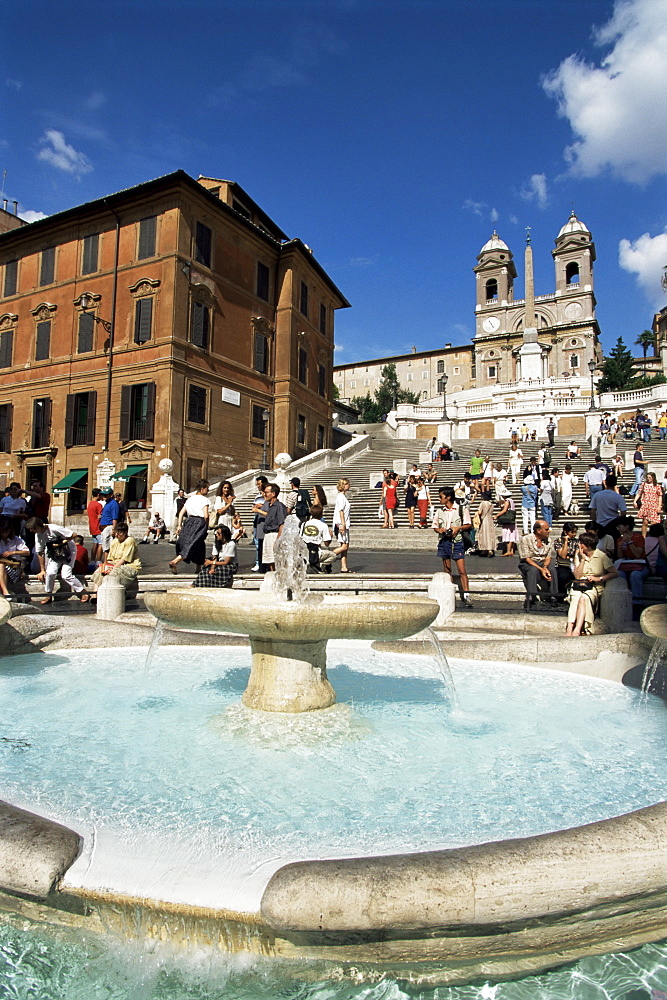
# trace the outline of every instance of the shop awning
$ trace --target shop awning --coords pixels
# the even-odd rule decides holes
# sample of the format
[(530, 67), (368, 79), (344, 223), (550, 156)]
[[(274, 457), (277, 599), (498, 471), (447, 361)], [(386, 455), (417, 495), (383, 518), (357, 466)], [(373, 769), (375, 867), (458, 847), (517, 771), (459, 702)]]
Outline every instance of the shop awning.
[(132, 465), (127, 467), (123, 470), (112, 475), (111, 480), (120, 480), (127, 481), (133, 476), (137, 475), (146, 471), (148, 467), (147, 464), (141, 464), (137, 465)]
[(73, 470), (64, 478), (56, 484), (54, 486), (52, 492), (55, 494), (67, 493), (72, 486), (74, 486), (87, 476), (88, 469)]

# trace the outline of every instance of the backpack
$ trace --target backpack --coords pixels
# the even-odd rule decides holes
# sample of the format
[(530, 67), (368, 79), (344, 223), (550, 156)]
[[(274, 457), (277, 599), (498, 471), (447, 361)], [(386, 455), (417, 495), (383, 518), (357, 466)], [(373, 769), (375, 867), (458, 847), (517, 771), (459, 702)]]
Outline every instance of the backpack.
[(309, 517), (311, 504), (308, 490), (304, 488), (299, 488), (297, 498), (294, 509), (294, 512), (298, 518), (304, 520)]
[(544, 450), (543, 464), (546, 469), (550, 466), (552, 459), (551, 453), (548, 448)]

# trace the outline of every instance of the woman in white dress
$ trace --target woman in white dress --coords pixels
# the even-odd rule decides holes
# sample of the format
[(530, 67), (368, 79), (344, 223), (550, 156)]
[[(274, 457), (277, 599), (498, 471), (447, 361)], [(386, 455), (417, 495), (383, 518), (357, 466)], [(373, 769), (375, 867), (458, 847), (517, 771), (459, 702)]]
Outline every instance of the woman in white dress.
[(523, 459), (523, 453), (517, 444), (512, 444), (509, 453), (509, 469), (512, 476), (512, 483), (515, 484), (519, 481), (521, 471), (521, 467)]
[(200, 480), (197, 484), (197, 491), (187, 499), (179, 514), (176, 532), (177, 537), (175, 558), (169, 562), (170, 569), (175, 575), (177, 564), (181, 561), (194, 562), (198, 572), (203, 565), (206, 558), (206, 540), (208, 529), (209, 506), (210, 502), (208, 498), (209, 484), (208, 480)]
[(573, 487), (578, 485), (579, 480), (577, 476), (573, 474), (571, 465), (567, 464), (561, 476), (561, 507), (564, 514), (568, 514), (571, 508), (573, 499)]

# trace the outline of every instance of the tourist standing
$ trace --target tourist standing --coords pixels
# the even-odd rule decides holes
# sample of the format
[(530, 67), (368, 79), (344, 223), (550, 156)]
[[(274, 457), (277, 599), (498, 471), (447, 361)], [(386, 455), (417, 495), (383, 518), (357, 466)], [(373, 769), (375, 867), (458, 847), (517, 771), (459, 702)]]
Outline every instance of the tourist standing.
[(630, 490), (630, 495), (634, 496), (644, 479), (646, 470), (647, 462), (644, 457), (643, 453), (644, 449), (644, 443), (638, 442), (633, 458), (634, 469), (635, 473), (635, 481)]
[(101, 540), (102, 554), (100, 560), (104, 559), (104, 554), (109, 552), (111, 544), (114, 529), (120, 520), (120, 509), (111, 487), (107, 487), (100, 490), (100, 495), (105, 502), (100, 516)]
[(472, 608), (473, 604), (469, 592), (469, 583), (465, 565), (465, 550), (462, 538), (463, 530), (470, 530), (472, 524), (463, 522), (461, 513), (469, 511), (467, 507), (456, 504), (454, 490), (450, 487), (444, 487), (439, 490), (441, 506), (436, 509), (432, 524), (433, 529), (439, 536), (437, 555), (442, 559), (444, 571), (453, 579), (452, 572), (452, 560), (456, 565), (459, 576), (459, 588), (462, 600), (465, 606)]
[(395, 529), (394, 516), (394, 511), (398, 503), (397, 494), (398, 482), (392, 471), (384, 480), (383, 487), (384, 528)]
[(419, 529), (427, 528), (428, 516), (428, 511), (430, 503), (430, 499), (427, 485), (423, 477), (417, 477), (417, 502), (420, 520)]
[(510, 493), (506, 490), (501, 494), (497, 495), (497, 499), (500, 505), (495, 520), (502, 530), (501, 542), (506, 546), (503, 556), (512, 556), (515, 554), (516, 546), (519, 540), (519, 535), (516, 520), (516, 514), (515, 505)]
[(538, 491), (532, 474), (528, 474), (524, 479), (521, 490), (522, 494), (522, 521), (523, 535), (527, 534), (533, 530), (536, 519), (536, 510)]
[(644, 482), (640, 486), (635, 497), (635, 506), (639, 512), (643, 523), (647, 527), (653, 524), (660, 523), (662, 519), (663, 505), (663, 493), (662, 486), (658, 483), (655, 473), (647, 472)]
[(556, 423), (551, 416), (546, 426), (548, 439), (548, 443), (550, 447), (554, 447), (555, 441), (555, 434), (557, 427)]
[(100, 490), (96, 488), (91, 491), (91, 499), (87, 505), (87, 513), (89, 528), (89, 533), (92, 539), (93, 544), (91, 553), (93, 561), (97, 562), (102, 559), (102, 539), (100, 521), (103, 506), (99, 499), (100, 495)]
[(509, 470), (512, 476), (512, 483), (516, 484), (519, 480), (523, 458), (523, 453), (517, 444), (513, 444), (510, 446), (509, 457)]
[(206, 538), (209, 528), (209, 517), (210, 501), (208, 497), (209, 487), (209, 480), (202, 479), (197, 482), (196, 492), (187, 499), (179, 514), (176, 531), (176, 557), (168, 563), (170, 568), (175, 575), (177, 564), (181, 561), (188, 563), (195, 562), (197, 573), (203, 564), (206, 557)]
[(217, 493), (213, 501), (213, 505), (216, 515), (216, 526), (224, 525), (231, 530), (232, 523), (235, 512), (234, 506), (235, 496), (232, 484), (228, 481), (224, 481), (219, 485)]
[(263, 562), (269, 571), (275, 570), (275, 545), (282, 532), (287, 513), (286, 507), (278, 498), (281, 488), (275, 483), (268, 483), (264, 490), (264, 495), (268, 508), (264, 521)]
[(482, 477), (482, 472), (485, 462), (480, 450), (476, 449), (474, 454), (470, 460), (469, 472), (471, 477), (474, 481), (480, 480)]
[(496, 544), (495, 521), (493, 515), (493, 508), (492, 495), (490, 491), (482, 491), (481, 496), (481, 500), (476, 513), (479, 522), (479, 526), (476, 530), (475, 541), (478, 553), (488, 557), (495, 557)]
[(414, 528), (414, 523), (415, 509), (417, 506), (417, 481), (414, 476), (409, 476), (406, 484), (405, 495), (405, 507), (407, 512), (409, 528)]
[(542, 515), (543, 520), (551, 527), (553, 523), (553, 514), (554, 496), (550, 473), (547, 469), (543, 469), (540, 485), (540, 495)]
[(561, 477), (561, 498), (562, 508), (566, 515), (569, 513), (573, 502), (573, 490), (574, 486), (578, 485), (579, 481), (578, 477), (574, 475), (570, 464), (566, 464)]
[(253, 518), (253, 541), (256, 551), (256, 560), (255, 564), (251, 569), (252, 572), (260, 572), (262, 565), (262, 554), (264, 531), (264, 520), (267, 508), (265, 503), (264, 490), (269, 480), (263, 476), (258, 476), (255, 481), (257, 490), (258, 491), (251, 511)]
[(347, 494), (351, 487), (350, 480), (343, 478), (337, 481), (337, 495), (334, 508), (333, 519), (333, 530), (338, 542), (338, 547), (333, 551), (341, 558), (341, 573), (353, 572), (348, 568), (347, 557), (349, 549), (350, 531), (350, 504)]

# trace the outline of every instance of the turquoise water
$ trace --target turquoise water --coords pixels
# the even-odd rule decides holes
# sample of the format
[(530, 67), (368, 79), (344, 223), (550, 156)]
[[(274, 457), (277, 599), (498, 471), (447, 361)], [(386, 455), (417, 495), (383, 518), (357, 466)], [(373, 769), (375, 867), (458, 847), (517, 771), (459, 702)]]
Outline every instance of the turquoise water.
[[(435, 664), (426, 657), (383, 657), (366, 648), (340, 645), (330, 653), (329, 673), (342, 705), (333, 711), (291, 718), (247, 712), (238, 705), (249, 671), (249, 651), (201, 647), (163, 648), (148, 671), (134, 650), (77, 651), (8, 658), (0, 663), (0, 777), (3, 797), (73, 826), (84, 835), (88, 851), (69, 875), (71, 885), (106, 885), (130, 892), (146, 872), (155, 897), (255, 910), (267, 879), (280, 864), (298, 858), (438, 848), (560, 829), (626, 812), (667, 798), (665, 705), (652, 697), (643, 705), (638, 695), (617, 685), (560, 674), (491, 664), (451, 663), (461, 709), (449, 713)], [(237, 998), (291, 997), (307, 1000), (417, 996), (449, 1000), (538, 997), (621, 997), (638, 983), (664, 988), (664, 952), (656, 948), (579, 963), (575, 968), (510, 985), (414, 991), (389, 981), (365, 987), (277, 979), (273, 967), (199, 957), (173, 968), (170, 956), (115, 950), (79, 936), (74, 944), (5, 926), (0, 933), (5, 965), (0, 978), (0, 997)], [(103, 859), (106, 848), (125, 862), (110, 884)]]

